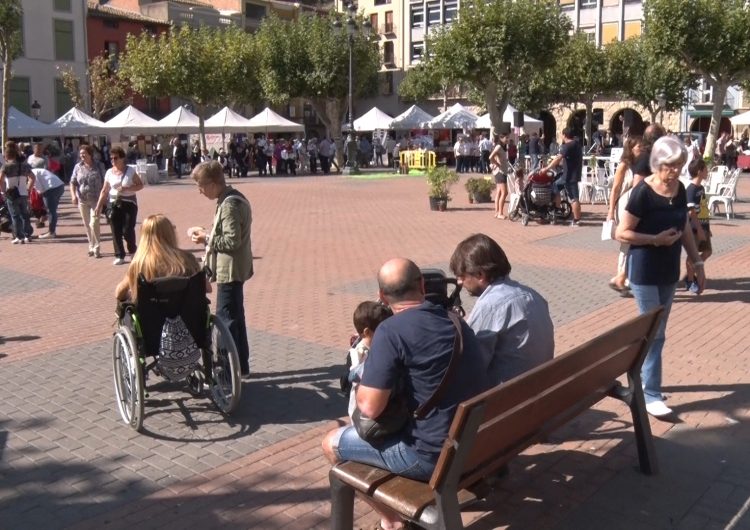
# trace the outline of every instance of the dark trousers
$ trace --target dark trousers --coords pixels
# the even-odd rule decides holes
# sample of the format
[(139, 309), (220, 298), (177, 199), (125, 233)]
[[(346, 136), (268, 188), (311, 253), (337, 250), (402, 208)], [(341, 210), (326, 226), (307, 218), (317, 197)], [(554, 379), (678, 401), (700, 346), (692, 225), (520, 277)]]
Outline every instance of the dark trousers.
[(136, 244), (135, 229), (138, 208), (136, 203), (122, 200), (111, 205), (110, 226), (111, 227), (115, 257), (124, 259), (126, 254), (123, 239), (127, 247), (127, 253), (134, 254), (137, 248)]
[(310, 163), (309, 161), (310, 169), (310, 173), (314, 175), (317, 171), (317, 156), (313, 153), (309, 153), (310, 159)]
[(286, 170), (288, 174), (296, 175), (296, 164), (295, 160), (290, 158), (285, 161), (286, 163)]
[(319, 158), (322, 171), (326, 175), (330, 173), (330, 166), (329, 157), (324, 157), (326, 156), (319, 155)]
[(8, 198), (6, 193), (6, 203), (12, 223), (12, 228), (15, 238), (22, 239), (26, 237), (31, 237), (33, 231), (30, 218), (28, 196), (21, 196), (15, 199)]
[(243, 282), (236, 281), (227, 283), (217, 283), (217, 308), (216, 313), (228, 326), (237, 348), (240, 363), (240, 367), (242, 374), (249, 374), (249, 349), (245, 319), (244, 309)]

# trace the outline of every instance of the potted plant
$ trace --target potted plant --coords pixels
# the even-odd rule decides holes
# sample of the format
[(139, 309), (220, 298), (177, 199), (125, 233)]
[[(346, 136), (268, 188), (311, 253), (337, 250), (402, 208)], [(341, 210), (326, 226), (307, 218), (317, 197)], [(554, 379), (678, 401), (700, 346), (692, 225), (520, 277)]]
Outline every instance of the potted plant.
[(437, 166), (428, 170), (426, 178), (429, 186), (429, 200), (431, 210), (437, 210), (444, 211), (447, 207), (447, 202), (451, 200), (449, 191), (450, 187), (459, 180), (458, 174), (444, 166)]
[(482, 178), (470, 177), (465, 184), (465, 188), (469, 195), (469, 199), (470, 203), (488, 203), (493, 201), (491, 196), (494, 186), (493, 182), (486, 178)]

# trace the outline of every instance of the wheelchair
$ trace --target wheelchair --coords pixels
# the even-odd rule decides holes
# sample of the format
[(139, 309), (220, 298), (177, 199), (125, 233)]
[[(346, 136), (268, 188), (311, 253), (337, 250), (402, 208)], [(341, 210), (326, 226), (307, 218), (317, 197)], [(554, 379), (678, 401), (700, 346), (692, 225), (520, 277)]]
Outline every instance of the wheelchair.
[[(146, 281), (141, 274), (138, 280), (138, 294), (136, 303), (124, 302), (118, 304), (118, 328), (114, 334), (113, 351), (114, 384), (118, 410), (124, 422), (138, 432), (142, 429), (145, 400), (148, 396), (146, 382), (150, 374), (165, 376), (170, 381), (186, 380), (189, 391), (195, 395), (207, 394), (222, 414), (229, 415), (238, 407), (241, 392), (239, 358), (234, 341), (227, 325), (218, 317), (210, 313), (205, 284), (206, 273), (202, 270), (191, 277), (172, 277)], [(165, 371), (166, 363), (160, 362), (160, 348), (163, 340), (162, 333), (165, 322), (179, 316), (200, 351), (200, 355), (193, 355), (198, 361), (181, 367), (185, 372), (169, 370), (169, 377)]]

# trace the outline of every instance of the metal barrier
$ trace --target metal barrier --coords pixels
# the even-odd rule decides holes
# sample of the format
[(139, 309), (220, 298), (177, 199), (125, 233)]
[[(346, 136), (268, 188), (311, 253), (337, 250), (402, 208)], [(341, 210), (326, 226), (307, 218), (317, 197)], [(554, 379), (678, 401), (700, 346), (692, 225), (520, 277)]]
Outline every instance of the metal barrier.
[(400, 169), (402, 173), (406, 173), (411, 169), (427, 170), (436, 167), (436, 154), (434, 151), (422, 150), (417, 150), (403, 151), (399, 153), (399, 157)]

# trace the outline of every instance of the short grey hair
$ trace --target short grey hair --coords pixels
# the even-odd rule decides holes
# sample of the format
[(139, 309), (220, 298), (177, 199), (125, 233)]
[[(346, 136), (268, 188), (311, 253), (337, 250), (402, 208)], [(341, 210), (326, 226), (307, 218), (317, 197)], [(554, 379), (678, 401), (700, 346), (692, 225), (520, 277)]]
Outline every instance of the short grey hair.
[(650, 156), (650, 167), (652, 172), (655, 173), (660, 169), (662, 165), (668, 164), (671, 165), (675, 164), (684, 165), (687, 160), (687, 150), (682, 142), (677, 138), (673, 136), (662, 136), (653, 144)]

